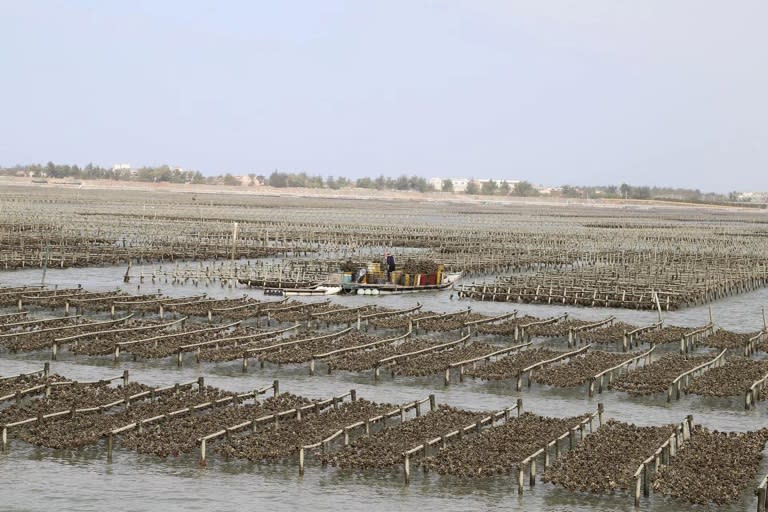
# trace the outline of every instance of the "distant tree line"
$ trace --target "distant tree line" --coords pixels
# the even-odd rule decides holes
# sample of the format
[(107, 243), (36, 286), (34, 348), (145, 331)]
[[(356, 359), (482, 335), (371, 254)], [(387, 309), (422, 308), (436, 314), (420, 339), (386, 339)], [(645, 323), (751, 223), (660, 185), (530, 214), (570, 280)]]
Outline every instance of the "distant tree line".
[(34, 178), (71, 179), (100, 179), (179, 183), (205, 183), (211, 181), (198, 171), (183, 170), (171, 168), (167, 165), (156, 167), (142, 167), (134, 170), (105, 168), (90, 163), (83, 167), (75, 165), (57, 164), (49, 161), (46, 165), (35, 164), (5, 168), (0, 168), (0, 174), (7, 175), (22, 175)]
[(738, 193), (734, 192), (727, 194), (703, 193), (698, 189), (692, 189), (664, 187), (632, 186), (623, 182), (620, 186), (577, 186), (565, 185), (560, 188), (559, 195), (563, 197), (588, 199), (605, 198), (609, 199), (664, 200), (692, 202), (733, 202), (738, 200)]
[[(36, 178), (69, 179), (102, 179), (151, 182), (214, 184), (233, 186), (249, 186), (264, 185), (279, 188), (310, 188), (335, 190), (353, 187), (376, 190), (417, 191), (422, 193), (436, 191), (435, 187), (422, 177), (402, 175), (394, 178), (381, 175), (375, 178), (365, 177), (353, 180), (343, 177), (309, 175), (304, 172), (281, 172), (276, 170), (267, 176), (262, 174), (250, 173), (245, 177), (238, 177), (231, 173), (215, 176), (204, 176), (199, 171), (183, 170), (165, 165), (134, 169), (104, 168), (90, 163), (85, 166), (55, 164), (49, 162), (44, 164), (18, 165), (6, 168), (0, 167), (0, 175), (18, 175)], [(620, 186), (582, 186), (566, 185), (548, 190), (546, 195), (570, 198), (593, 199), (660, 199), (674, 201), (712, 203), (729, 203), (740, 201), (738, 193), (732, 192), (728, 194), (704, 193), (697, 189), (662, 187), (634, 186), (622, 182)], [(526, 180), (513, 183), (502, 180), (479, 180), (471, 179), (462, 193), (470, 195), (530, 197), (540, 195), (540, 190)], [(457, 193), (454, 181), (450, 179), (443, 179), (439, 190), (448, 193)]]

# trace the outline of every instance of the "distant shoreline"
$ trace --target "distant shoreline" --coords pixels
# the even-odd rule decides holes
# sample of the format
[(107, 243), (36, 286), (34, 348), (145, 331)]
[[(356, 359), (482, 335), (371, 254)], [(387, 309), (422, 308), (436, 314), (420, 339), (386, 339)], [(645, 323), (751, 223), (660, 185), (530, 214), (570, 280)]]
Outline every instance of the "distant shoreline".
[(361, 188), (324, 189), (316, 188), (280, 188), (263, 185), (251, 186), (239, 186), (196, 184), (183, 184), (164, 182), (157, 183), (136, 181), (100, 180), (79, 179), (71, 182), (65, 179), (48, 180), (45, 184), (39, 180), (26, 177), (0, 176), (0, 186), (12, 186), (22, 188), (62, 188), (74, 190), (78, 189), (92, 191), (99, 190), (112, 191), (119, 190), (146, 191), (154, 193), (175, 193), (273, 197), (278, 196), (356, 200), (384, 200), (412, 202), (438, 202), (461, 203), (478, 205), (487, 204), (502, 204), (533, 205), (557, 207), (575, 206), (607, 208), (639, 208), (724, 209), (734, 209), (748, 211), (765, 211), (752, 207), (736, 205), (725, 205), (658, 200), (610, 199), (588, 199), (536, 196), (529, 197), (470, 195), (459, 193), (380, 190)]

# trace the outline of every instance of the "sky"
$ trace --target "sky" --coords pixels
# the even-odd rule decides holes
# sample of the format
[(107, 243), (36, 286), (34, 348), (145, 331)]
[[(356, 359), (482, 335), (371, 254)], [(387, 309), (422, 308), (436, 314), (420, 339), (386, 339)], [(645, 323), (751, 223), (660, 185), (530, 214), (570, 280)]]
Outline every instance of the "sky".
[(439, 1), (395, 0), (221, 1), (0, 0), (0, 166), (34, 163), (173, 165), (208, 175), (289, 172), (350, 178), (406, 175), (524, 180), (543, 185), (619, 185), (684, 187), (716, 192), (768, 190), (768, 3), (764, 0), (623, 0)]

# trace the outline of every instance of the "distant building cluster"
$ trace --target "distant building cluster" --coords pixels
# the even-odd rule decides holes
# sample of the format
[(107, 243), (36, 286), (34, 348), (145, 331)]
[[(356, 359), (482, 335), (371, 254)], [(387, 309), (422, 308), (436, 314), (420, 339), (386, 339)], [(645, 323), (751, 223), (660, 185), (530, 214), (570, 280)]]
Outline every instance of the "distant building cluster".
[(465, 192), (469, 183), (473, 181), (482, 186), (483, 183), (487, 183), (493, 181), (497, 184), (505, 182), (512, 186), (513, 186), (521, 180), (497, 179), (490, 179), (482, 178), (484, 179), (464, 178), (443, 178), (433, 177), (428, 180), (428, 183), (436, 190), (441, 190), (445, 181), (447, 180), (451, 180), (454, 192)]
[(768, 203), (768, 192), (742, 192), (737, 194), (737, 200), (745, 202), (762, 203)]
[(137, 176), (137, 169), (132, 168), (131, 164), (127, 163), (121, 163), (119, 164), (113, 164), (112, 170), (117, 173), (125, 174), (126, 173), (131, 175), (129, 176)]

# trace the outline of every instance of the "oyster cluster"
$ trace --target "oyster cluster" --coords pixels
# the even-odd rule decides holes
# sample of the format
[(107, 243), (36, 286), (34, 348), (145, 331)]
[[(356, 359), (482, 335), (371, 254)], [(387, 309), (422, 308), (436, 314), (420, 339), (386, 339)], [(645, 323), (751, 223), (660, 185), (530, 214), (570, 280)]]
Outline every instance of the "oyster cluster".
[(347, 426), (391, 411), (398, 406), (390, 404), (380, 404), (362, 399), (343, 403), (335, 409), (330, 409), (322, 413), (304, 416), (300, 422), (281, 423), (278, 429), (265, 429), (249, 435), (233, 437), (215, 445), (214, 451), (229, 458), (246, 459), (252, 461), (271, 461), (285, 459), (294, 455), (300, 447), (319, 442)]
[(518, 469), (522, 461), (579, 423), (586, 417), (554, 418), (541, 416), (531, 413), (524, 413), (518, 417), (509, 419), (506, 423), (483, 431), (480, 435), (465, 438), (423, 461), (424, 466), (441, 474), (448, 474), (466, 477), (488, 477), (497, 474), (504, 474)]
[(545, 384), (557, 387), (570, 387), (584, 384), (597, 374), (632, 358), (633, 354), (628, 354), (600, 351), (588, 351), (576, 357), (572, 357), (565, 363), (546, 366), (534, 372), (532, 378), (534, 382)]
[(631, 395), (646, 395), (666, 391), (668, 387), (679, 375), (704, 363), (712, 358), (704, 356), (687, 356), (676, 354), (667, 354), (652, 363), (630, 371), (613, 382), (609, 387), (615, 390), (627, 392)]
[(760, 380), (768, 374), (768, 360), (753, 360), (742, 357), (728, 357), (725, 366), (715, 367), (710, 369), (694, 380), (688, 385), (687, 392), (701, 395), (722, 397), (743, 395), (755, 381)]
[(754, 484), (756, 474), (760, 466), (763, 450), (768, 439), (768, 429), (751, 432), (730, 433), (714, 431), (698, 426), (694, 430), (694, 434), (668, 466), (664, 466), (656, 473), (653, 484), (654, 491), (685, 500), (692, 503), (722, 505), (738, 501), (746, 489)]
[(561, 457), (545, 470), (543, 480), (561, 485), (572, 491), (599, 493), (611, 493), (618, 489), (631, 489), (634, 483), (634, 473), (642, 462), (656, 451), (674, 432), (674, 425), (642, 427), (610, 419), (600, 429), (586, 437), (584, 441)]
[(436, 410), (418, 418), (386, 428), (372, 435), (358, 438), (348, 446), (338, 452), (321, 454), (321, 458), (324, 463), (343, 468), (378, 468), (391, 466), (402, 462), (404, 452), (429, 440), (435, 439), (475, 423), (488, 415), (488, 413), (468, 411), (442, 405)]
[(564, 352), (543, 348), (536, 348), (514, 352), (493, 362), (483, 365), (478, 365), (476, 368), (468, 370), (467, 374), (476, 377), (489, 380), (500, 380), (516, 378), (519, 372), (527, 367), (549, 359), (561, 356)]

